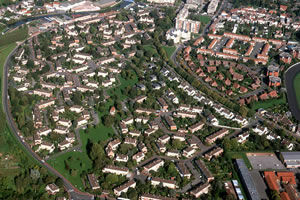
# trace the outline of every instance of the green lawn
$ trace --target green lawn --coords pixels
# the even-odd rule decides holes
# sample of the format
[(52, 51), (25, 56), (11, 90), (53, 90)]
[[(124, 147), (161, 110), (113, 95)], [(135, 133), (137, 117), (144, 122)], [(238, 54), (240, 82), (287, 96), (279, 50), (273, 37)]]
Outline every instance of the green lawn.
[(299, 109), (300, 107), (300, 73), (299, 73), (295, 76), (294, 81), (294, 86), (296, 97), (298, 104)]
[[(288, 103), (286, 102), (286, 98), (284, 94), (282, 97), (277, 99), (273, 99), (262, 101), (255, 102), (251, 108), (251, 109), (255, 111), (260, 108), (266, 109), (279, 105)], [(299, 93), (299, 100), (298, 100), (300, 103), (300, 91), (298, 91)], [(300, 85), (300, 82), (299, 83)], [(300, 90), (300, 87), (299, 88)]]
[(166, 52), (169, 59), (170, 59), (171, 55), (173, 54), (176, 49), (176, 47), (174, 46), (168, 47), (170, 46), (163, 46), (163, 48)]
[(127, 87), (130, 86), (131, 86), (135, 85), (138, 81), (137, 76), (135, 76), (135, 78), (130, 80), (126, 80), (120, 76), (118, 77), (119, 83), (120, 85), (114, 88), (109, 89), (107, 92), (109, 95), (117, 95), (121, 101), (127, 98), (127, 96), (123, 95), (121, 90), (122, 90)]
[(211, 19), (209, 16), (200, 16), (199, 19), (199, 21), (205, 24), (209, 23)]
[(0, 75), (2, 78), (3, 69), (6, 58), (9, 54), (16, 46), (16, 44), (14, 43), (12, 43), (7, 45), (1, 46), (0, 47)]
[(153, 52), (152, 53), (157, 55), (158, 57), (158, 53), (153, 45), (143, 45), (144, 50), (149, 51)]
[(19, 28), (11, 32), (7, 32), (5, 35), (1, 35), (0, 38), (0, 47), (14, 43), (17, 41), (21, 41), (26, 39), (28, 36), (28, 27), (26, 26), (22, 28)]
[(6, 25), (0, 23), (0, 33), (4, 31), (6, 29)]
[(245, 163), (248, 168), (248, 169), (252, 169), (251, 163), (250, 162), (246, 155), (246, 153), (242, 152), (227, 152), (226, 155), (228, 157), (231, 159), (243, 159)]

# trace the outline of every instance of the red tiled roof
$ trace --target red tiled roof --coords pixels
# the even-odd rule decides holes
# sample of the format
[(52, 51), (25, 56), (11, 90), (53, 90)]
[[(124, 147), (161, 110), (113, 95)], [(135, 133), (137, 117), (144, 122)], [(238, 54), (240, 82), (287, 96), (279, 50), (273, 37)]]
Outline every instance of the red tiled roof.
[(277, 178), (274, 172), (264, 172), (266, 182), (267, 182), (268, 187), (272, 190), (274, 190), (279, 191), (279, 187), (276, 181), (277, 181)]
[(289, 197), (287, 192), (284, 192), (280, 193), (280, 196), (281, 200), (291, 200), (290, 197)]

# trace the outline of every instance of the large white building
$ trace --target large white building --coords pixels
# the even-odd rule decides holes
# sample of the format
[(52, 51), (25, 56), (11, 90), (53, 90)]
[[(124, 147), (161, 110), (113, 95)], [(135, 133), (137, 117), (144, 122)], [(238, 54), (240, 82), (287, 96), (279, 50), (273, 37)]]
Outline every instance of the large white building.
[(211, 1), (208, 6), (207, 13), (210, 14), (214, 14), (215, 13), (218, 6), (219, 0), (211, 0)]

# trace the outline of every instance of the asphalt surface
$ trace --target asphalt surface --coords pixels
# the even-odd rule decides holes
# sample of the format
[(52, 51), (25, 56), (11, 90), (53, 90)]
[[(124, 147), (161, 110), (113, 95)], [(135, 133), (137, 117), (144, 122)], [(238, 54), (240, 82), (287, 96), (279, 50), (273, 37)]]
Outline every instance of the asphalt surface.
[(297, 100), (295, 90), (294, 83), (294, 79), (297, 74), (300, 73), (300, 63), (297, 63), (293, 65), (286, 71), (284, 76), (286, 88), (287, 90), (287, 95), (289, 107), (292, 114), (296, 119), (300, 121), (300, 111)]
[(72, 200), (90, 200), (95, 199), (93, 195), (88, 193), (84, 193), (80, 191), (76, 188), (61, 174), (51, 166), (47, 163), (32, 150), (29, 144), (28, 144), (23, 140), (23, 136), (19, 135), (20, 132), (17, 127), (10, 111), (10, 104), (8, 94), (8, 75), (9, 61), (11, 57), (16, 51), (18, 47), (18, 45), (8, 56), (6, 59), (4, 66), (3, 77), (3, 83), (2, 97), (3, 109), (6, 116), (7, 122), (10, 128), (12, 133), (15, 137), (29, 154), (32, 157), (43, 166), (50, 171), (50, 172), (63, 180), (65, 188), (66, 188)]

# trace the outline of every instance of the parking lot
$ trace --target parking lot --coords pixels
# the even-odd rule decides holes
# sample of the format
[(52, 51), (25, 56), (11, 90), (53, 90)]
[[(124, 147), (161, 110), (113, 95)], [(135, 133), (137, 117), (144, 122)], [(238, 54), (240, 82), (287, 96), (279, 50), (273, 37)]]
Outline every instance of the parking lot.
[(264, 45), (264, 43), (260, 42), (256, 42), (252, 52), (251, 51), (250, 57), (252, 58), (256, 58), (256, 56), (260, 53), (262, 48)]
[(286, 169), (285, 167), (281, 162), (276, 156), (274, 153), (247, 153), (247, 156), (253, 168), (254, 169), (263, 170), (270, 169), (279, 170)]
[(213, 51), (220, 52), (220, 51), (225, 45), (229, 39), (230, 38), (222, 37), (222, 39), (218, 42), (217, 42), (213, 48)]

